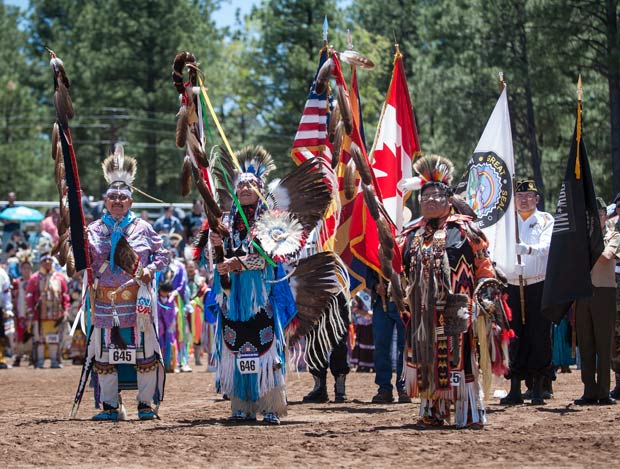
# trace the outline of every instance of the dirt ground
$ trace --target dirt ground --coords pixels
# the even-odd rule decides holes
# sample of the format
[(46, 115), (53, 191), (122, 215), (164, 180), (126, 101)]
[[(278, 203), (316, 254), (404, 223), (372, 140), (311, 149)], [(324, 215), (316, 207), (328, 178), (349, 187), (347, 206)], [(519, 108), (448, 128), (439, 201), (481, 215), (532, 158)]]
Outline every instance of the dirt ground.
[[(139, 422), (134, 404), (135, 392), (125, 395), (130, 420), (116, 423), (92, 422), (92, 391), (85, 395), (77, 420), (67, 418), (80, 371), (79, 367), (68, 364), (61, 370), (18, 368), (0, 371), (0, 466), (8, 468), (34, 466), (61, 467), (268, 467), (328, 466), (333, 467), (376, 467), (425, 465), (446, 466), (458, 464), (470, 466), (610, 466), (618, 464), (615, 441), (620, 427), (620, 406), (600, 407), (577, 407), (571, 403), (582, 391), (579, 372), (557, 375), (555, 398), (545, 406), (526, 405), (509, 408), (498, 406), (498, 399), (491, 399), (488, 406), (489, 422), (483, 430), (457, 430), (452, 427), (424, 430), (415, 427), (419, 404), (372, 405), (370, 400), (375, 391), (374, 374), (350, 373), (347, 384), (348, 404), (301, 404), (301, 397), (312, 387), (309, 373), (292, 373), (288, 375), (289, 414), (279, 426), (227, 424), (230, 405), (214, 393), (214, 376), (202, 367), (195, 368), (193, 373), (168, 375), (166, 397), (160, 410), (161, 421)], [(334, 388), (330, 377), (330, 396)]]

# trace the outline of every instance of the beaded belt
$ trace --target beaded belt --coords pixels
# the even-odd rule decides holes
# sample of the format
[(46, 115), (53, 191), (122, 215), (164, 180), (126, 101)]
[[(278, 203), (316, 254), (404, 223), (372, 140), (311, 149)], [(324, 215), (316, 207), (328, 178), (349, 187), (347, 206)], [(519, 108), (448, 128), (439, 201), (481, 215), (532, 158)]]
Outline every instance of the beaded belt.
[[(115, 302), (118, 303), (122, 302), (125, 303), (132, 302), (136, 302), (137, 298), (137, 294), (139, 289), (139, 285), (131, 285), (124, 288), (116, 293)], [(96, 291), (96, 300), (100, 302), (111, 303), (114, 298), (114, 291), (115, 293), (118, 287), (98, 287)]]

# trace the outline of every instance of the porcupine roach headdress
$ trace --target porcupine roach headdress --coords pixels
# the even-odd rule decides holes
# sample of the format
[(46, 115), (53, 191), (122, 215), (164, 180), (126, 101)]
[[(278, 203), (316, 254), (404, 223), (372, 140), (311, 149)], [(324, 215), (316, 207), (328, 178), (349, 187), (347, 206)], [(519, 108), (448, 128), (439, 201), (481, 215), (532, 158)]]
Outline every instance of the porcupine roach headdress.
[(263, 189), (265, 185), (265, 178), (275, 167), (272, 156), (266, 149), (261, 146), (246, 146), (235, 154), (237, 160), (243, 172), (237, 172), (236, 177), (235, 186), (244, 179), (256, 179), (260, 189)]
[(447, 188), (451, 186), (454, 167), (451, 161), (445, 157), (439, 155), (431, 154), (420, 158), (414, 163), (413, 168), (419, 176), (406, 179), (399, 182), (399, 187), (403, 193), (415, 190), (420, 190), (427, 185), (440, 185)]
[(266, 177), (275, 167), (271, 154), (264, 148), (258, 145), (249, 145), (236, 152), (234, 157), (240, 166), (233, 165), (233, 157), (228, 153), (224, 147), (214, 147), (218, 150), (212, 153), (210, 164), (213, 177), (216, 181), (218, 197), (221, 208), (225, 211), (230, 211), (232, 203), (232, 198), (228, 190), (227, 180), (232, 186), (233, 190), (235, 190), (240, 181), (252, 181), (262, 193), (266, 186)]
[(135, 158), (129, 156), (125, 156), (123, 145), (117, 143), (115, 147), (114, 153), (110, 154), (102, 163), (103, 174), (106, 181), (110, 187), (119, 190), (125, 189), (131, 191), (133, 186), (137, 169), (137, 162)]

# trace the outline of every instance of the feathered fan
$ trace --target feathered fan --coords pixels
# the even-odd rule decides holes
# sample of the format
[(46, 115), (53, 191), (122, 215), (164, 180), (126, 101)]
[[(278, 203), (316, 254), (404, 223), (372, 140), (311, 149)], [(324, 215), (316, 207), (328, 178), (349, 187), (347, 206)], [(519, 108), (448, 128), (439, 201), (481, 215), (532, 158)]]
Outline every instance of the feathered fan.
[(284, 211), (274, 210), (269, 210), (262, 215), (255, 223), (254, 229), (256, 237), (260, 240), (262, 246), (270, 256), (281, 257), (289, 256), (298, 252), (302, 245), (304, 238), (304, 231), (302, 226), (292, 213)]

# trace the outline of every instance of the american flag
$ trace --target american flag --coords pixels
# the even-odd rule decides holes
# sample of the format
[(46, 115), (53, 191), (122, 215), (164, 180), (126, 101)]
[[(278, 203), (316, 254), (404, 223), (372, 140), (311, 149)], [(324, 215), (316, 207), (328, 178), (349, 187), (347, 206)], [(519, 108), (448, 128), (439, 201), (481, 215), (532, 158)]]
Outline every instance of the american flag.
[(319, 65), (309, 92), (305, 106), (291, 150), (291, 156), (294, 162), (298, 165), (311, 158), (321, 156), (325, 162), (331, 164), (331, 147), (327, 138), (327, 132), (331, 97), (328, 98), (327, 91), (320, 95), (315, 92), (316, 78), (321, 67), (327, 59), (327, 48), (321, 50)]
[[(337, 197), (337, 190), (334, 173), (331, 167), (332, 147), (327, 137), (327, 131), (329, 123), (330, 111), (332, 107), (332, 96), (328, 94), (328, 90), (321, 94), (317, 94), (315, 90), (317, 74), (327, 59), (327, 51), (325, 47), (321, 50), (319, 63), (304, 109), (292, 147), (291, 156), (294, 162), (298, 165), (311, 158), (320, 157), (323, 164), (323, 169), (326, 179), (334, 191), (334, 196)], [(318, 251), (330, 251), (334, 250), (335, 234), (338, 223), (340, 212), (338, 203), (334, 200), (324, 215), (319, 229), (317, 247)]]

